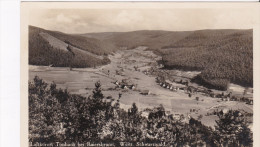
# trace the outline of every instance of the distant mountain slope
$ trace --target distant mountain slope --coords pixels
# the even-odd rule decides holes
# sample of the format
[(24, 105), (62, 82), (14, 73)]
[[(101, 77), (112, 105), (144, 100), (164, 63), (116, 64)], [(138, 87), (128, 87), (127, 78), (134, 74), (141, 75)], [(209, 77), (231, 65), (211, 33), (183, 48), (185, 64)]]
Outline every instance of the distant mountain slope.
[(82, 36), (92, 37), (98, 39), (111, 43), (118, 47), (126, 47), (129, 49), (144, 45), (149, 47), (151, 49), (159, 49), (164, 46), (168, 45), (181, 39), (193, 32), (185, 31), (187, 32), (174, 32), (170, 31), (152, 30), (140, 30), (142, 31), (124, 32), (117, 32), (113, 33), (111, 32), (99, 33), (95, 33), (83, 34)]
[(139, 46), (146, 46), (154, 52), (163, 56), (163, 63), (166, 68), (170, 69), (174, 68), (184, 70), (198, 70), (202, 71), (201, 74), (193, 80), (211, 88), (222, 89), (226, 89), (229, 82), (231, 82), (245, 86), (253, 86), (253, 30), (244, 30), (224, 29), (222, 30), (209, 30), (187, 31), (179, 32), (155, 30), (151, 31), (146, 30), (129, 32), (103, 33), (96, 33), (84, 34), (83, 36), (93, 37), (113, 44), (118, 47), (126, 47), (129, 49)]
[(110, 38), (116, 35), (122, 34), (125, 32), (102, 32), (100, 33), (91, 33), (81, 34), (81, 36), (88, 37), (89, 38), (93, 38), (104, 41), (105, 40)]
[[(55, 32), (49, 31), (39, 28), (31, 26), (29, 28), (29, 64), (36, 65), (49, 65), (67, 67), (90, 67), (97, 66), (109, 63), (110, 62), (108, 58), (106, 57), (104, 58), (95, 54), (82, 49), (77, 48), (72, 45), (68, 48), (68, 43), (71, 43), (67, 40), (72, 40), (73, 43), (73, 39), (70, 39), (69, 35), (65, 35), (67, 39), (66, 43), (63, 41), (53, 36), (53, 34), (58, 34)], [(87, 46), (87, 43), (83, 43), (86, 44)]]

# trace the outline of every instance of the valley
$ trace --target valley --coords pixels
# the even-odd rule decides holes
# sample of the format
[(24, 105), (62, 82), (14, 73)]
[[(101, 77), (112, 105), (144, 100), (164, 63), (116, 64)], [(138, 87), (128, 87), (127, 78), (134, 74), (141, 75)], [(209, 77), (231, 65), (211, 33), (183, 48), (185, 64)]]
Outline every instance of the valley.
[[(156, 82), (156, 75), (149, 73), (150, 69), (153, 69), (160, 73), (170, 72), (170, 75), (176, 79), (190, 79), (199, 74), (200, 72), (173, 70), (167, 70), (162, 68), (160, 64), (157, 63), (162, 57), (153, 53), (152, 51), (147, 50), (147, 47), (142, 46), (129, 50), (120, 50), (107, 57), (111, 60), (110, 64), (99, 66), (95, 68), (76, 68), (60, 67), (41, 66), (29, 65), (29, 78), (30, 82), (35, 76), (38, 76), (47, 82), (50, 83), (54, 81), (57, 84), (58, 88), (66, 89), (73, 94), (79, 94), (85, 96), (91, 95), (96, 82), (100, 81), (104, 95), (116, 98), (121, 94), (122, 94), (120, 101), (120, 107), (126, 110), (131, 107), (132, 103), (136, 103), (139, 109), (142, 110), (155, 107), (161, 104), (164, 106), (168, 113), (173, 113), (178, 117), (181, 115), (188, 119), (190, 117), (198, 118), (201, 114), (201, 122), (206, 125), (214, 127), (217, 116), (215, 115), (208, 115), (215, 111), (231, 109), (234, 110), (241, 110), (249, 113), (253, 113), (253, 109), (252, 105), (249, 105), (244, 102), (234, 101), (224, 101), (219, 98), (213, 98), (200, 92), (194, 93), (190, 98), (187, 91), (181, 89), (174, 91), (160, 86), (158, 82)], [(185, 87), (185, 86), (176, 82), (173, 82), (166, 79), (166, 81), (171, 82), (173, 86), (181, 87)], [(191, 82), (192, 87), (203, 87)], [(244, 92), (237, 90), (236, 94), (242, 95)], [(242, 88), (232, 83), (232, 87), (237, 87), (241, 89)], [(223, 91), (212, 90), (220, 93)], [(196, 100), (198, 96), (200, 100)], [(223, 92), (226, 94), (229, 92)]]

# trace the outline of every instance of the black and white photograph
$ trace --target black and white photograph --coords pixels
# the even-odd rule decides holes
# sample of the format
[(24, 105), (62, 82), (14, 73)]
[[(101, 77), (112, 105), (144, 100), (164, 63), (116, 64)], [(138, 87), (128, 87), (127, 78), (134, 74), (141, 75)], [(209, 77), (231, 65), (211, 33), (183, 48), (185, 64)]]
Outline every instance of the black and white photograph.
[(208, 4), (200, 3), (148, 2), (85, 2), (79, 3), (23, 2), (21, 14), (22, 28), (26, 28), (21, 35), (22, 41), (26, 42), (26, 46), (20, 50), (26, 65), (22, 67), (28, 72), (23, 80), (27, 82), (22, 89), (27, 93), (22, 101), (26, 104), (25, 110), (28, 135), (25, 136), (27, 145), (31, 147), (42, 146), (107, 147), (206, 147), (252, 147), (254, 142), (253, 137), (254, 76), (253, 55), (255, 26), (259, 25), (257, 19), (251, 15), (259, 11), (259, 7), (254, 7), (252, 3)]

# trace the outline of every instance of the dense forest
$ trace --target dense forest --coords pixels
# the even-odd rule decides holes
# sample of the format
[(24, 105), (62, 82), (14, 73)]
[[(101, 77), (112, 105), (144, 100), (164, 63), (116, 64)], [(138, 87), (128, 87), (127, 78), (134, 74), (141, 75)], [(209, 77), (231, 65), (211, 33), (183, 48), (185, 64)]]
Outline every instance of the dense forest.
[(46, 66), (51, 65), (59, 67), (75, 67), (79, 68), (88, 67), (92, 67), (101, 65), (106, 64), (110, 62), (110, 60), (106, 57), (102, 60), (89, 55), (87, 53), (76, 51), (78, 50), (71, 50), (65, 51), (58, 48), (55, 48), (48, 43), (40, 34), (40, 33), (45, 31), (44, 30), (34, 27), (30, 26), (29, 29), (29, 64), (34, 65), (44, 65)]
[(163, 52), (163, 62), (166, 68), (174, 68), (188, 70), (197, 70), (202, 71), (201, 74), (194, 78), (194, 81), (196, 81), (211, 88), (216, 88), (222, 90), (226, 90), (229, 82), (235, 83), (244, 86), (253, 86), (253, 41), (252, 30), (247, 31), (241, 31), (238, 33), (234, 33), (226, 35), (215, 35), (204, 33), (195, 33), (181, 40), (172, 46), (172, 49)]
[(97, 82), (92, 94), (88, 97), (84, 97), (80, 95), (71, 94), (65, 89), (58, 89), (55, 83), (49, 85), (36, 76), (33, 81), (29, 82), (29, 141), (32, 145), (37, 142), (44, 143), (52, 143), (55, 147), (57, 142), (70, 144), (85, 143), (89, 142), (96, 143), (109, 144), (113, 146), (120, 146), (124, 142), (131, 143), (133, 147), (139, 144), (155, 144), (155, 146), (206, 146), (252, 146), (252, 133), (248, 126), (246, 118), (243, 113), (236, 110), (230, 110), (226, 113), (221, 113), (217, 114), (219, 119), (216, 122), (215, 129), (203, 125), (198, 119), (190, 118), (188, 122), (183, 122), (182, 118), (178, 119), (173, 118), (172, 115), (166, 114), (163, 105), (156, 107), (150, 111), (148, 117), (143, 117), (135, 103), (127, 111), (120, 108), (120, 98), (124, 96), (119, 93), (118, 98), (105, 97), (102, 92), (101, 82)]

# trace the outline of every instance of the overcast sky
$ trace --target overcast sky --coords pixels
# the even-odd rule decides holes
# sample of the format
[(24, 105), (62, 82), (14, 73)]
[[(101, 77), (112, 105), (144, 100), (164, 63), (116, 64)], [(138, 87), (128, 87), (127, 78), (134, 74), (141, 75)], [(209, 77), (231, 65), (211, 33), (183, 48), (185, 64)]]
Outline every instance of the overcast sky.
[(77, 33), (100, 32), (116, 32), (140, 30), (158, 30), (181, 31), (191, 30), (210, 29), (251, 29), (256, 22), (251, 16), (254, 15), (249, 9), (205, 9), (199, 8), (201, 9), (61, 9), (35, 10), (30, 12), (29, 24), (51, 30), (61, 31), (67, 33)]

